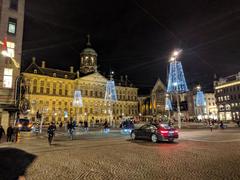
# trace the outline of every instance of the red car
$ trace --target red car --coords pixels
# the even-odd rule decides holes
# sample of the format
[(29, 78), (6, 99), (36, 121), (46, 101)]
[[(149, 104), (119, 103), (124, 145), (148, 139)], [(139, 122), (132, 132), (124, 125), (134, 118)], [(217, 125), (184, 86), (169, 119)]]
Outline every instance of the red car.
[(155, 143), (159, 141), (163, 141), (166, 140), (170, 142), (172, 142), (177, 138), (179, 137), (178, 132), (175, 128), (171, 127), (166, 124), (145, 124), (134, 128), (131, 133), (131, 137), (133, 140), (138, 139), (148, 139)]

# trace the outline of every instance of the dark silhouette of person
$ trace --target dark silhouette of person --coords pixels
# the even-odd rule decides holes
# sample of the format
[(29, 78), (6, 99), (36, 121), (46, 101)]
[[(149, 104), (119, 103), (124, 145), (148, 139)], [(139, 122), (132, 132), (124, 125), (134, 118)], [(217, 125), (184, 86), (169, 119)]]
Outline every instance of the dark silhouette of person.
[(18, 140), (19, 132), (19, 128), (18, 127), (14, 127), (13, 131), (15, 138), (15, 142), (19, 141)]
[(0, 141), (1, 143), (1, 139), (4, 134), (5, 136), (5, 132), (2, 126), (0, 124)]
[(25, 177), (24, 176), (28, 166), (33, 162), (36, 157), (35, 155), (31, 154), (28, 153), (22, 150), (17, 149), (13, 148), (0, 148), (0, 179), (3, 180), (12, 180), (25, 179)]
[(13, 129), (11, 125), (7, 128), (7, 142), (11, 142), (12, 141)]

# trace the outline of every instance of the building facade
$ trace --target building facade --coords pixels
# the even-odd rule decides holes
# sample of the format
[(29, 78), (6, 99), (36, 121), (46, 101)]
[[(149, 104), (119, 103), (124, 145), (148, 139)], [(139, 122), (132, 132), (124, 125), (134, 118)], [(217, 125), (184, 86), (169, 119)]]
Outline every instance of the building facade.
[[(110, 117), (108, 103), (104, 100), (105, 95), (106, 85), (108, 79), (102, 75), (97, 70), (97, 53), (90, 46), (90, 40), (88, 39), (87, 47), (80, 53), (80, 71), (75, 72), (72, 66), (69, 71), (64, 71), (55, 69), (47, 68), (44, 61), (43, 61), (41, 66), (38, 66), (35, 59), (33, 59), (32, 64), (22, 73), (24, 78), (25, 90), (21, 105), (22, 115), (34, 120), (38, 111), (43, 117), (45, 122), (49, 122), (53, 121), (58, 122), (62, 121), (63, 122), (68, 120), (72, 117), (78, 121), (83, 121), (88, 120), (89, 123), (95, 123), (107, 120), (114, 124), (118, 124), (120, 119), (124, 116), (129, 116), (133, 117), (138, 115), (138, 103), (137, 99), (138, 93), (138, 89), (134, 87), (127, 79), (119, 81), (115, 80), (116, 84), (117, 102), (112, 104), (112, 120)], [(74, 90), (80, 90), (82, 95), (83, 107), (73, 107)]]
[(165, 114), (166, 114), (165, 107), (165, 98), (166, 90), (165, 86), (160, 79), (158, 79), (155, 84), (153, 88), (148, 96), (144, 96), (138, 97), (139, 105), (140, 118), (147, 121), (149, 120), (153, 120), (158, 119), (156, 120), (162, 119)]
[(24, 22), (24, 18), (25, 0), (0, 0), (0, 31), (1, 51), (6, 50), (8, 57), (4, 57), (1, 52), (0, 59), (0, 79), (1, 77), (0, 84), (0, 124), (6, 129), (9, 124), (15, 119), (17, 109), (16, 102), (16, 84), (20, 74), (22, 47), (23, 30)]
[(218, 109), (218, 115), (220, 120), (227, 121), (240, 121), (240, 72), (237, 74), (223, 78), (221, 78), (217, 81), (214, 82), (215, 94), (217, 107)]
[[(207, 120), (208, 119), (217, 119), (218, 113), (218, 109), (216, 103), (215, 93), (207, 92), (208, 93), (204, 93), (204, 99), (205, 105), (202, 107), (197, 107), (196, 104), (196, 95), (194, 95), (194, 103), (195, 101), (194, 105), (195, 117), (199, 118), (198, 115), (200, 114), (203, 116), (200, 118), (204, 119), (206, 115)], [(201, 113), (199, 113), (199, 108), (201, 108)]]

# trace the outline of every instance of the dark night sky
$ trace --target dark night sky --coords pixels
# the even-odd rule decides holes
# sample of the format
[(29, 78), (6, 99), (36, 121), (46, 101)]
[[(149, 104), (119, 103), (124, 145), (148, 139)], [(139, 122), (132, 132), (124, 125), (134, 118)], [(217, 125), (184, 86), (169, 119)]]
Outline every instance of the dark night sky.
[(159, 76), (165, 84), (166, 80), (167, 62), (171, 52), (175, 48), (183, 48), (183, 53), (180, 58), (182, 62), (187, 82), (191, 86), (200, 82), (205, 90), (211, 89), (214, 74), (221, 76), (234, 74), (240, 71), (240, 1), (222, 0), (188, 0), (176, 1), (170, 0), (166, 1), (154, 0), (53, 0), (41, 0), (37, 1), (33, 0), (27, 0), (26, 5), (22, 68), (25, 69), (31, 61), (31, 57), (35, 56), (39, 61), (46, 60), (47, 67), (69, 70), (69, 66), (73, 65), (79, 69), (79, 55), (81, 51), (85, 46), (86, 38), (86, 34), (90, 32), (93, 48), (98, 52), (98, 64), (101, 72), (109, 72), (110, 67), (118, 74), (128, 74), (129, 78), (137, 87), (144, 88), (151, 88)]

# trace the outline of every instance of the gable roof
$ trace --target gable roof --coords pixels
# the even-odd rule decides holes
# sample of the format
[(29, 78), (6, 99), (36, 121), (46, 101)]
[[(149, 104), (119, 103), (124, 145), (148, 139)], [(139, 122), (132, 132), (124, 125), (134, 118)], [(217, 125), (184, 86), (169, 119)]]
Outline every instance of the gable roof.
[(65, 78), (65, 75), (67, 75), (67, 79), (76, 79), (76, 73), (73, 72), (73, 73), (69, 71), (65, 71), (56, 69), (48, 68), (43, 68), (39, 66), (34, 62), (32, 62), (24, 72), (29, 73), (34, 73), (34, 70), (37, 70), (37, 74), (49, 76), (53, 77), (53, 74), (56, 73), (56, 77), (61, 78)]
[(160, 88), (164, 91), (166, 91), (166, 88), (162, 81), (161, 81), (159, 77), (155, 84), (152, 90), (152, 92), (153, 92), (159, 89)]
[(89, 74), (82, 77), (80, 77), (77, 79), (89, 81), (93, 81), (102, 83), (106, 83), (107, 82), (107, 78), (103, 76), (103, 75), (98, 72), (94, 72), (94, 73)]

